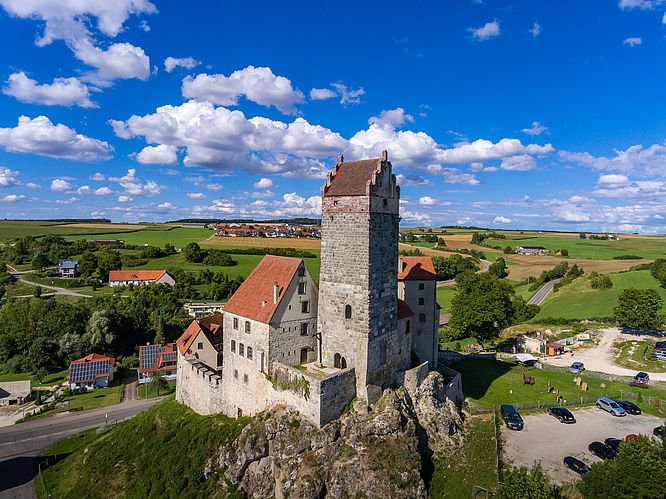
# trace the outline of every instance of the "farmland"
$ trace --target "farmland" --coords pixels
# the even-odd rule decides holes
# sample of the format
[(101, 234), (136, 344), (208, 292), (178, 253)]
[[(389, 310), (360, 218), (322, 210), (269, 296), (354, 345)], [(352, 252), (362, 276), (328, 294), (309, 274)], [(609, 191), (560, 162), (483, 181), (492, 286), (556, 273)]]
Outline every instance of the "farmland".
[[(137, 226), (126, 224), (65, 224), (56, 222), (28, 221), (6, 221), (0, 221), (0, 243), (5, 242), (5, 243), (21, 237), (30, 236), (39, 237), (49, 235), (76, 236), (71, 239), (76, 239), (84, 236), (93, 235), (104, 235), (104, 237), (112, 233), (124, 234), (137, 230)], [(90, 227), (87, 225), (95, 225), (95, 227)]]
[[(189, 228), (176, 227), (163, 224), (156, 227), (147, 228), (125, 232), (110, 232), (101, 234), (99, 233), (89, 234), (94, 238), (98, 236), (105, 239), (117, 239), (125, 241), (126, 244), (138, 245), (145, 244), (161, 247), (169, 243), (179, 248), (183, 247), (190, 242), (200, 242), (208, 238), (213, 235), (213, 231), (209, 229)], [(66, 239), (72, 241), (80, 238), (80, 236), (67, 236)], [(98, 229), (86, 229), (89, 231)]]
[(224, 250), (224, 247), (260, 247), (283, 248), (310, 249), (320, 250), (322, 242), (318, 239), (296, 238), (268, 238), (246, 237), (214, 237), (206, 241), (205, 245)]

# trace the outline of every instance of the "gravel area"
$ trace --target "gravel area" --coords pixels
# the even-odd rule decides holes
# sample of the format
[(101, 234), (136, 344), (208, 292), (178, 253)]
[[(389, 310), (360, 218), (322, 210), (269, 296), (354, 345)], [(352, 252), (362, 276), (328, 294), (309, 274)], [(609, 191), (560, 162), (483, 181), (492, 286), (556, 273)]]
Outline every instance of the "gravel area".
[(502, 458), (504, 462), (517, 467), (531, 467), (535, 461), (541, 461), (544, 471), (556, 485), (575, 481), (579, 476), (562, 464), (565, 456), (573, 456), (589, 465), (600, 460), (588, 451), (587, 446), (593, 441), (602, 441), (609, 437), (624, 439), (625, 436), (632, 433), (652, 435), (653, 428), (662, 424), (664, 420), (655, 416), (644, 414), (636, 416), (615, 417), (600, 409), (593, 407), (571, 410), (576, 419), (576, 424), (563, 424), (553, 417), (543, 413), (524, 416), (525, 428), (521, 431), (510, 431), (502, 424), (501, 437), (503, 441)]

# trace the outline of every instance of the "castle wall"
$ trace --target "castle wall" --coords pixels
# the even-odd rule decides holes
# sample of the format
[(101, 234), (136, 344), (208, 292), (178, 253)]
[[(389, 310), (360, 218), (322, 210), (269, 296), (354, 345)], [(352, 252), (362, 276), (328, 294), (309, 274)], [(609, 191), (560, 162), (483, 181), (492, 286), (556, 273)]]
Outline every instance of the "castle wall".
[(179, 352), (178, 359), (176, 390), (176, 401), (189, 407), (198, 414), (209, 415), (223, 412), (228, 414), (229, 409), (222, 380), (215, 372), (193, 359), (186, 360)]

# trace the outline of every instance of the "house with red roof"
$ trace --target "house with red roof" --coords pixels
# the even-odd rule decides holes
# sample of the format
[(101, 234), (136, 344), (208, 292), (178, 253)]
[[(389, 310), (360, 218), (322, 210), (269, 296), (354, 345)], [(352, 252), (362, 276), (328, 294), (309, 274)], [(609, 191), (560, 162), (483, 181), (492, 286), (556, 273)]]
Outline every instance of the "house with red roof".
[(167, 343), (163, 344), (150, 344), (139, 346), (139, 379), (151, 379), (156, 375), (164, 377), (168, 379), (175, 379), (177, 368), (177, 348), (175, 343)]
[(214, 315), (193, 320), (185, 331), (175, 343), (179, 356), (185, 359), (190, 359), (204, 364), (212, 370), (217, 371), (221, 370), (223, 363), (223, 355), (222, 351), (223, 343), (223, 324), (224, 314), (220, 313)]
[(90, 389), (101, 387), (108, 387), (113, 378), (115, 362), (115, 358), (109, 356), (92, 353), (92, 354), (71, 362), (67, 379), (70, 389), (83, 388)]
[(172, 287), (175, 283), (175, 279), (165, 270), (117, 270), (109, 272), (109, 287), (124, 286), (131, 284), (135, 285), (150, 284), (164, 284)]

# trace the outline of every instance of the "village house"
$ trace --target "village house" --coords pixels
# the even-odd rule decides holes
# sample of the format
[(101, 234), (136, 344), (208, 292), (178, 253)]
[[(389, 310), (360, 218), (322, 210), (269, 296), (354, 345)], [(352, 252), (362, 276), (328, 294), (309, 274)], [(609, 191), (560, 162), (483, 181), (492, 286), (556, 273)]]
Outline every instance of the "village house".
[(195, 360), (204, 364), (213, 370), (218, 371), (222, 367), (223, 314), (216, 314), (216, 315), (194, 320), (177, 341), (176, 345), (181, 357)]
[(175, 379), (177, 366), (177, 348), (175, 343), (168, 343), (164, 344), (153, 344), (143, 345), (139, 347), (139, 369), (138, 371), (140, 379), (151, 379), (156, 375), (170, 379)]
[(188, 302), (183, 305), (183, 307), (188, 313), (191, 317), (199, 318), (220, 313), (223, 312), (223, 309), (226, 302)]
[(123, 240), (113, 239), (92, 239), (88, 241), (90, 245), (102, 246), (115, 245), (123, 245), (124, 241)]
[(542, 255), (548, 251), (548, 249), (544, 247), (521, 246), (517, 246), (514, 251), (516, 254), (529, 255)]
[(175, 279), (165, 270), (118, 270), (109, 272), (109, 287), (126, 286), (131, 284), (135, 285), (150, 284), (164, 284), (172, 287), (175, 283)]
[(62, 259), (58, 261), (56, 269), (58, 276), (62, 278), (74, 278), (78, 276), (78, 268), (79, 262), (71, 259)]
[(101, 387), (108, 387), (113, 378), (115, 362), (115, 358), (113, 357), (93, 353), (87, 356), (71, 362), (67, 379), (70, 389), (82, 388), (91, 389)]

